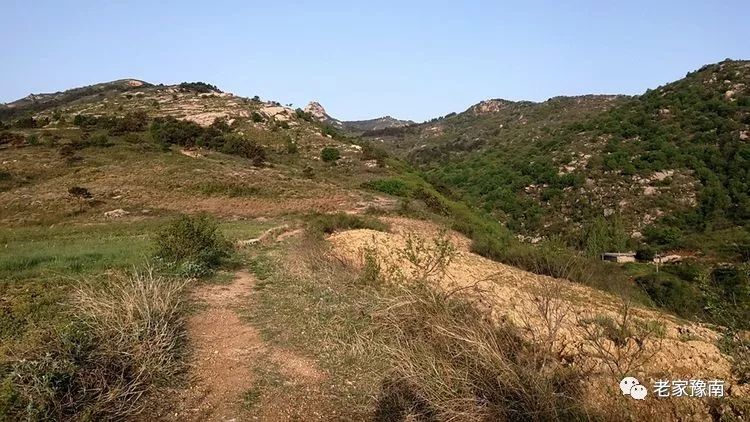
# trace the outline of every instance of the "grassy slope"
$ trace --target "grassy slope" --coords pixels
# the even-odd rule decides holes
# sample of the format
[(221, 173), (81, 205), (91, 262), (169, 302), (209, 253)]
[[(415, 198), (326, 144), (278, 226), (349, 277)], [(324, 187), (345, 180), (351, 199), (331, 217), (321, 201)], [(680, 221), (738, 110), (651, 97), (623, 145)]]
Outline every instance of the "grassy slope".
[[(77, 97), (71, 102), (53, 102), (54, 108), (39, 112), (40, 107), (29, 108), (37, 119), (51, 118), (50, 123), (38, 128), (12, 128), (10, 132), (22, 141), (0, 146), (0, 220), (3, 226), (0, 232), (0, 378), (7, 376), (8, 363), (30, 348), (35, 348), (71, 322), (69, 297), (73, 287), (83, 280), (105, 280), (109, 274), (143, 266), (153, 254), (151, 237), (170, 218), (179, 213), (209, 212), (221, 219), (221, 228), (230, 240), (255, 238), (264, 229), (300, 214), (355, 208), (373, 195), (350, 190), (366, 180), (388, 174), (386, 169), (364, 167), (358, 150), (345, 141), (325, 137), (320, 127), (299, 118), (287, 126), (267, 117), (257, 123), (246, 116), (267, 105), (225, 96), (202, 96), (188, 92), (165, 92), (166, 88), (147, 87), (124, 93), (116, 91), (90, 97)], [(70, 124), (76, 114), (120, 116), (135, 110), (146, 111), (149, 118), (166, 115), (183, 117), (215, 112), (237, 120), (232, 129), (266, 148), (267, 162), (259, 168), (249, 159), (202, 149), (197, 157), (185, 156), (177, 145), (168, 150), (154, 142), (148, 130), (117, 135), (99, 127), (83, 129)], [(321, 148), (328, 146), (338, 147), (343, 154), (338, 166), (318, 161)], [(0, 409), (12, 405), (13, 395), (4, 381), (0, 382)], [(74, 186), (86, 187), (93, 197), (82, 201), (72, 197), (67, 190)], [(117, 220), (104, 217), (105, 211), (124, 209), (130, 214)], [(97, 136), (106, 137), (106, 146), (80, 142)], [(297, 145), (292, 151), (288, 146), (290, 141)]]

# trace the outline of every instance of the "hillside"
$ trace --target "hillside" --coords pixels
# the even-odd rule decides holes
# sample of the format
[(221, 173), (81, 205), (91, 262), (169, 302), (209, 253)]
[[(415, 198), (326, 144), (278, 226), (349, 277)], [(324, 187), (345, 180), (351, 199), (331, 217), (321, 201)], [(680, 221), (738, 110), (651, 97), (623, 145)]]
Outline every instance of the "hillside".
[[(729, 284), (747, 285), (746, 270), (731, 266), (730, 275), (713, 274), (715, 268), (747, 262), (750, 245), (749, 207), (750, 135), (750, 63), (746, 61), (726, 61), (689, 73), (685, 78), (635, 97), (611, 96), (557, 97), (541, 103), (486, 100), (459, 114), (452, 114), (420, 125), (369, 132), (364, 137), (408, 159), (422, 170), (429, 181), (445, 193), (482, 208), (514, 231), (523, 242), (561, 242), (594, 258), (604, 252), (638, 251), (645, 262), (657, 253), (683, 263), (667, 268), (668, 274), (656, 275), (653, 267), (632, 265), (628, 270), (655, 301), (687, 316), (715, 306), (698, 299), (704, 290), (723, 289)], [(718, 296), (730, 299), (735, 293), (723, 292)]]
[[(578, 231), (583, 222), (596, 216), (615, 212), (623, 217), (630, 234), (635, 236), (661, 215), (673, 215), (697, 210), (703, 220), (697, 228), (743, 225), (747, 220), (747, 188), (744, 183), (746, 169), (744, 157), (749, 134), (748, 85), (750, 63), (729, 61), (705, 67), (681, 80), (633, 98), (614, 96), (557, 97), (541, 103), (490, 100), (477, 104), (466, 111), (412, 127), (368, 132), (366, 137), (401, 152), (426, 170), (433, 180), (482, 205), (522, 233), (532, 236), (560, 233), (563, 225)], [(549, 218), (554, 215), (567, 218), (564, 222)]]
[[(622, 168), (605, 169), (605, 156), (622, 156), (614, 132), (641, 126), (629, 121), (653, 97), (591, 96), (554, 98), (543, 103), (488, 100), (460, 113), (418, 125), (390, 119), (332, 125), (322, 107), (296, 111), (277, 102), (237, 96), (201, 81), (165, 86), (128, 79), (31, 97), (0, 107), (0, 386), (0, 420), (378, 420), (514, 420), (518, 414), (545, 420), (652, 420), (684, 415), (687, 421), (748, 416), (747, 307), (741, 268), (733, 255), (720, 267), (665, 265), (650, 285), (653, 264), (623, 266), (580, 254), (584, 215), (604, 215), (609, 199), (591, 186), (643, 177), (656, 189), (659, 208), (677, 216), (682, 209), (668, 201), (691, 180), (702, 199), (698, 165), (684, 157), (647, 170), (631, 155), (634, 173)], [(666, 376), (725, 381), (727, 397), (677, 400), (623, 398), (617, 385), (624, 374), (652, 381)], [(744, 88), (736, 87), (726, 110), (716, 115), (733, 121), (747, 116)], [(725, 233), (727, 223), (744, 229), (741, 208), (725, 207), (726, 213), (708, 221), (725, 223), (696, 234)], [(709, 66), (685, 80), (711, 81), (710, 72), (745, 71), (746, 62)], [(683, 290), (652, 290), (695, 273), (705, 277)], [(676, 130), (707, 113), (686, 114), (672, 105)], [(684, 89), (682, 80), (653, 98), (665, 98)], [(590, 205), (566, 205), (578, 191)], [(631, 230), (630, 214), (622, 213), (618, 228)], [(638, 144), (649, 138), (639, 131), (626, 138)], [(611, 242), (616, 236), (605, 228), (602, 237)], [(741, 181), (726, 179), (727, 187), (738, 188)]]

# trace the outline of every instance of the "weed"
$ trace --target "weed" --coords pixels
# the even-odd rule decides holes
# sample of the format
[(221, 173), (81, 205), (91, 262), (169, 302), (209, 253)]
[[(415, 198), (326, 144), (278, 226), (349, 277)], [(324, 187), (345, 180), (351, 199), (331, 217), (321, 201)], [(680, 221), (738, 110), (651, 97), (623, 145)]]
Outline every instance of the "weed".
[(618, 310), (617, 318), (601, 315), (579, 318), (578, 324), (583, 330), (585, 343), (588, 347), (589, 352), (581, 352), (589, 355), (603, 364), (614, 379), (618, 380), (625, 376), (641, 369), (643, 365), (659, 352), (664, 334), (664, 326), (657, 321), (644, 321), (637, 319), (633, 314), (632, 305), (624, 300)]

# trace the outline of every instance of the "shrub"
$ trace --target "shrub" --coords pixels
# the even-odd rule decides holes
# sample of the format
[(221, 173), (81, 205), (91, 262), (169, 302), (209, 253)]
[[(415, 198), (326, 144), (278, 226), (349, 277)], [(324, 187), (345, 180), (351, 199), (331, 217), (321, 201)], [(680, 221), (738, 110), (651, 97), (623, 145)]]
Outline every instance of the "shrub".
[(143, 143), (143, 138), (140, 134), (134, 133), (127, 133), (123, 138), (123, 139), (126, 143), (133, 144), (138, 144)]
[(98, 125), (98, 118), (94, 116), (89, 115), (77, 114), (73, 120), (73, 124), (82, 128), (94, 126)]
[(26, 142), (28, 145), (35, 146), (39, 144), (40, 140), (38, 135), (36, 134), (31, 134), (26, 137)]
[(214, 85), (203, 82), (183, 82), (179, 84), (180, 91), (190, 91), (198, 93), (203, 93), (218, 92), (223, 92)]
[(391, 178), (393, 179), (381, 179), (367, 182), (362, 185), (363, 188), (369, 189), (395, 196), (403, 197), (407, 197), (411, 196), (415, 188), (400, 179)]
[(86, 145), (96, 147), (107, 147), (111, 145), (110, 141), (106, 134), (99, 133), (89, 137), (86, 141)]
[(265, 120), (262, 114), (258, 113), (260, 112), (252, 112), (251, 117), (252, 121), (258, 123), (262, 122)]
[(147, 270), (126, 276), (115, 277), (103, 286), (99, 283), (82, 285), (74, 293), (73, 308), (74, 322), (60, 332), (48, 334), (39, 345), (11, 364), (10, 388), (13, 401), (0, 410), (11, 419), (23, 420), (119, 420), (131, 417), (141, 412), (148, 403), (147, 397), (161, 386), (172, 384), (183, 369), (182, 356), (184, 344), (184, 304), (182, 299), (183, 283), (159, 277)]
[(334, 214), (323, 214), (313, 217), (307, 229), (314, 233), (321, 233), (330, 234), (340, 230), (363, 229), (368, 229), (382, 231), (388, 231), (388, 225), (376, 219), (358, 216), (341, 212)]
[(148, 125), (148, 114), (144, 111), (137, 111), (135, 112), (127, 113), (124, 117), (116, 119), (113, 126), (110, 131), (113, 135), (117, 135), (127, 133), (144, 131)]
[(22, 129), (31, 129), (36, 128), (41, 126), (34, 118), (30, 116), (20, 118), (14, 122), (14, 127)]
[(21, 144), (25, 140), (24, 136), (18, 133), (7, 131), (0, 131), (0, 145), (9, 144)]
[(679, 228), (658, 226), (649, 226), (644, 229), (644, 234), (648, 243), (660, 245), (666, 247), (678, 247), (682, 239), (682, 232)]
[(73, 186), (68, 189), (68, 192), (72, 197), (82, 199), (88, 199), (92, 198), (92, 194), (90, 192), (87, 188), (77, 186)]
[(664, 336), (664, 326), (660, 321), (654, 320), (647, 321), (636, 318), (629, 302), (623, 302), (619, 308), (616, 319), (606, 315), (596, 315), (589, 317), (579, 317), (577, 323), (583, 330), (587, 353), (592, 357), (603, 363), (615, 381), (627, 375), (641, 370), (659, 351), (661, 347), (661, 340)]
[(238, 135), (226, 135), (223, 144), (221, 151), (228, 154), (238, 155), (252, 160), (254, 165), (258, 166), (262, 165), (266, 158), (266, 154), (265, 150), (262, 146), (251, 140)]
[(194, 122), (179, 120), (173, 117), (157, 118), (151, 123), (150, 130), (152, 136), (154, 140), (165, 145), (177, 144), (183, 146), (194, 146), (203, 133), (203, 128)]
[(298, 152), (298, 147), (297, 143), (293, 140), (291, 139), (287, 139), (286, 146), (286, 152), (289, 154), (297, 154)]
[(183, 215), (175, 219), (159, 232), (155, 240), (155, 256), (170, 266), (178, 268), (186, 263), (190, 263), (212, 269), (218, 267), (224, 258), (228, 257), (231, 249), (229, 243), (220, 231), (216, 222), (206, 215), (194, 216)]
[(325, 162), (334, 162), (340, 159), (341, 156), (340, 151), (336, 148), (330, 147), (326, 147), (321, 150), (321, 156), (320, 154), (321, 159)]
[(651, 247), (647, 245), (643, 245), (637, 249), (635, 257), (638, 261), (645, 262), (652, 262), (656, 254), (655, 250)]
[(362, 145), (362, 160), (377, 160), (378, 164), (381, 165), (385, 162), (384, 161), (388, 156), (387, 152), (383, 149), (376, 146), (369, 142), (367, 142)]

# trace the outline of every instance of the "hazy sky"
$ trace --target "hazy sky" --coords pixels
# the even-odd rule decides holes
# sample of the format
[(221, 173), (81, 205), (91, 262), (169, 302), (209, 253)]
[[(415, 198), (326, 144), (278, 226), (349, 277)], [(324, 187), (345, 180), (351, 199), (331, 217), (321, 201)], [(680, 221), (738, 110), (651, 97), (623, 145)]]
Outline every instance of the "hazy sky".
[(686, 72), (725, 58), (750, 59), (750, 0), (612, 1), (590, 0), (566, 1), (308, 1), (279, 0), (253, 1), (0, 1), (0, 33), (3, 59), (0, 66), (0, 102), (8, 102), (32, 93), (49, 92), (105, 81), (131, 77), (164, 84), (202, 80), (239, 95), (254, 96), (302, 106), (312, 99), (321, 102), (331, 115), (343, 119), (363, 119), (389, 114), (395, 117), (422, 120), (456, 111), (487, 98), (544, 100), (552, 96), (592, 93), (636, 94), (684, 76)]

